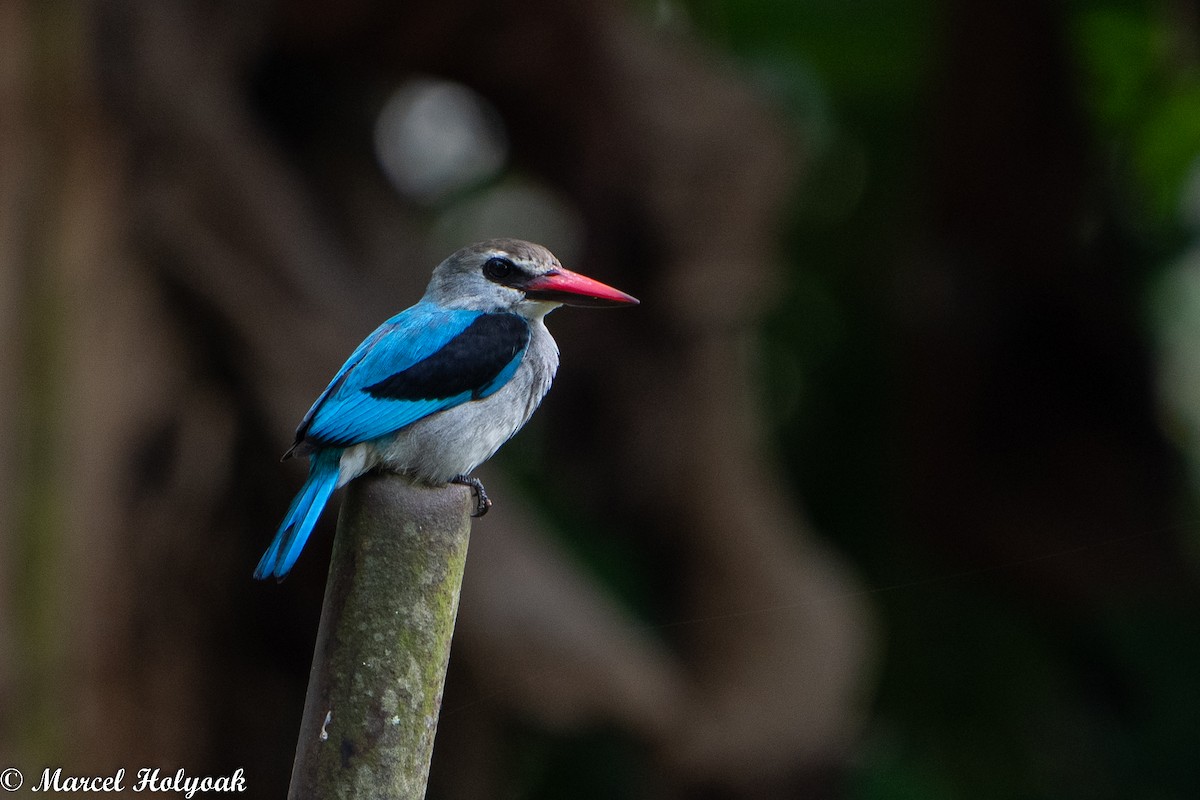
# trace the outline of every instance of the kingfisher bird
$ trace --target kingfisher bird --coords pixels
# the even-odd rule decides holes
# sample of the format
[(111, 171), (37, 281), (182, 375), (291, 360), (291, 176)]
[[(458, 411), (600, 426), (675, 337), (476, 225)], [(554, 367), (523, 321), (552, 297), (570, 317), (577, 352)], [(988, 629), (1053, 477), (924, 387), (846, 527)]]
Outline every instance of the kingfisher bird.
[(480, 517), (492, 506), (482, 484), (470, 474), (527, 422), (550, 387), (559, 363), (559, 349), (543, 322), (546, 314), (563, 304), (595, 307), (633, 305), (639, 301), (619, 290), (564, 268), (550, 251), (540, 245), (513, 239), (494, 239), (457, 250), (435, 268), (425, 294), (415, 305), (385, 321), (356, 348), (303, 418), (285, 458), (309, 455), (309, 474), (254, 573), (256, 579), (282, 578), (291, 570), (333, 491), (376, 467), (400, 473), (417, 482), (437, 487), (456, 482), (472, 487), (477, 504), (471, 515)]

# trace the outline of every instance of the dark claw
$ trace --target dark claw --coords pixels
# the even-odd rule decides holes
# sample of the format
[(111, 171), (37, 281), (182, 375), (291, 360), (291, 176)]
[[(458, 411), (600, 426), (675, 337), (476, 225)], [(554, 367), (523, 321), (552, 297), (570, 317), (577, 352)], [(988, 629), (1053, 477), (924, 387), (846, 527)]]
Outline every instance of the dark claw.
[(472, 517), (478, 518), (484, 516), (491, 507), (493, 502), (489, 498), (481, 481), (469, 475), (458, 475), (449, 480), (450, 483), (468, 486), (474, 491), (476, 498), (476, 508), (471, 514)]

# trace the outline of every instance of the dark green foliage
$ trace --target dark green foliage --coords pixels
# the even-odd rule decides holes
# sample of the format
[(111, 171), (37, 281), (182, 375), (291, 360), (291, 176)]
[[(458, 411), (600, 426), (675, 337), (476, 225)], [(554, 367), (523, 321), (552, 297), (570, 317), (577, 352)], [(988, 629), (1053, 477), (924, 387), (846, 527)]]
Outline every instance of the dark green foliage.
[[(958, 230), (935, 212), (941, 128), (961, 110), (937, 98), (956, 77), (944, 73), (967, 6), (896, 0), (866, 3), (698, 0), (684, 5), (688, 17), (710, 41), (731, 52), (791, 114), (811, 160), (786, 233), (787, 290), (763, 328), (762, 376), (778, 450), (820, 528), (866, 572), (888, 639), (871, 723), (846, 788), (847, 796), (869, 800), (960, 798), (1184, 798), (1200, 794), (1200, 773), (1189, 750), (1200, 736), (1200, 646), (1195, 574), (1116, 572), (1080, 593), (1071, 585), (1106, 560), (1133, 565), (1157, 549), (1174, 561), (1200, 522), (1178, 517), (1168, 532), (1155, 522), (1189, 504), (1177, 489), (1160, 494), (1164, 507), (1131, 508), (1130, 523), (1081, 533), (1082, 544), (1062, 546), (1053, 529), (1028, 549), (989, 548), (977, 542), (988, 533), (963, 528), (957, 541), (928, 538), (921, 522), (937, 511), (913, 509), (904, 470), (905, 433), (905, 328), (928, 312), (921, 288), (906, 283), (909, 263), (960, 256)], [(1177, 214), (1189, 175), (1200, 159), (1200, 83), (1194, 18), (1158, 3), (1076, 2), (1057, 8), (1053, 29), (1077, 108), (1072, 145), (1088, 168), (1078, 185), (1081, 215), (1063, 218), (1119, 253), (1105, 261), (1078, 231), (1075, 258), (1097, 270), (1092, 283), (1110, 281), (1114, 263), (1128, 281), (1115, 297), (1134, 318), (1142, 315), (1153, 282), (1185, 246)], [(1032, 446), (1033, 458), (1010, 467), (1036, 473), (1056, 452)], [(960, 306), (963, 314), (986, 313), (995, 282), (973, 286), (982, 309)], [(1043, 487), (1050, 505), (1071, 490), (1052, 484)], [(1035, 165), (1016, 164), (1036, 188)], [(988, 66), (1018, 74), (1021, 64), (997, 63)], [(1145, 328), (1130, 332), (1144, 343), (1154, 335)], [(1126, 387), (1146, 379), (1131, 372)]]

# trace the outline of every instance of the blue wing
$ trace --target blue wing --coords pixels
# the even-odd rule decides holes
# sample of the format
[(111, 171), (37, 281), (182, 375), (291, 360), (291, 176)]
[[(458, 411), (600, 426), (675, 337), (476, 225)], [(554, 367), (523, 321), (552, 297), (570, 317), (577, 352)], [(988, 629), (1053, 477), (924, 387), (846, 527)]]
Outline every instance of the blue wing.
[(311, 408), (297, 430), (297, 441), (317, 447), (342, 447), (388, 435), (424, 417), (497, 391), (513, 376), (523, 357), (530, 338), (528, 323), (517, 314), (444, 309), (421, 302), (385, 322), (358, 347)]

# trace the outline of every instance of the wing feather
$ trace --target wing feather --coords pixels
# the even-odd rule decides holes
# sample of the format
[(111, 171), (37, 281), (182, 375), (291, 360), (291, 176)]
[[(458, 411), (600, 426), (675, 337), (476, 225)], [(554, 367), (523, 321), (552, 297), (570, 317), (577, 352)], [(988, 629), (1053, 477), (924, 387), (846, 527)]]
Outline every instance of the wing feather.
[(430, 304), (418, 304), (388, 320), (359, 345), (312, 407), (297, 430), (296, 442), (318, 447), (343, 447), (391, 434), (420, 419), (468, 401), (490, 395), (510, 379), (521, 362), (530, 337), (527, 321), (515, 314), (440, 309)]

